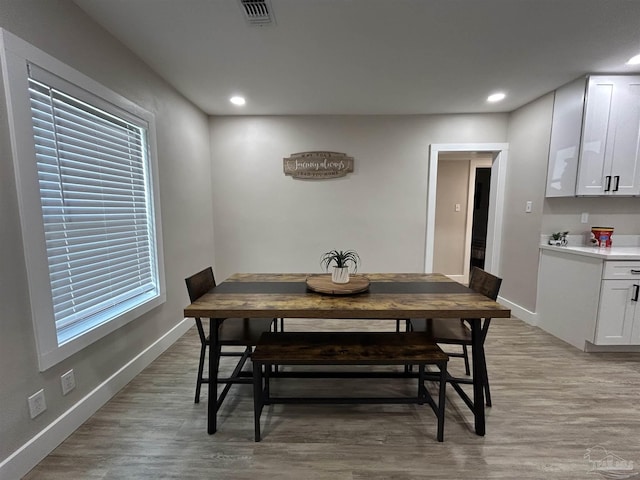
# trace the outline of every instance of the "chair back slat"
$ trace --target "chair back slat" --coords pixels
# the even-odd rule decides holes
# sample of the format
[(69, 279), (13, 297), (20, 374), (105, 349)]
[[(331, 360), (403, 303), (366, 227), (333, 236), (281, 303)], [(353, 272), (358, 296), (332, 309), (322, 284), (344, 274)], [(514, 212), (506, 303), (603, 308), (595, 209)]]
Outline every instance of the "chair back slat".
[(477, 267), (473, 267), (470, 278), (469, 287), (473, 290), (494, 300), (497, 299), (502, 281), (502, 279), (491, 274)]

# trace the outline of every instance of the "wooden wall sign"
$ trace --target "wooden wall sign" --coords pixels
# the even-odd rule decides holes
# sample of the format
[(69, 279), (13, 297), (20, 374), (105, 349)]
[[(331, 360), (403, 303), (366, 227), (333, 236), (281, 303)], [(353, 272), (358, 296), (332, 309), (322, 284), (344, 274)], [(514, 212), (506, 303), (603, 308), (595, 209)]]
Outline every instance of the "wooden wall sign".
[(284, 174), (292, 176), (293, 178), (314, 179), (324, 179), (342, 177), (354, 170), (354, 158), (350, 157), (343, 153), (319, 151), (294, 153), (289, 157), (283, 159)]

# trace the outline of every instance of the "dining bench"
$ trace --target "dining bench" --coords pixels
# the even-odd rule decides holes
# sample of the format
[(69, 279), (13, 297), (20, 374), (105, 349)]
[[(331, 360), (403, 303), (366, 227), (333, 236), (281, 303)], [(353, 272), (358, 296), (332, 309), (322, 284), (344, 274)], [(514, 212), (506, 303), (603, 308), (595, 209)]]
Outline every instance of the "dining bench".
[[(428, 336), (420, 332), (267, 332), (262, 335), (252, 355), (253, 371), (255, 442), (261, 441), (260, 418), (264, 405), (279, 403), (348, 403), (353, 404), (396, 403), (400, 404), (413, 403), (420, 404), (429, 403), (437, 418), (437, 440), (442, 442), (444, 434), (444, 416), (448, 355)], [(270, 378), (275, 375), (271, 368), (275, 366), (295, 366), (371, 365), (388, 366), (397, 365), (404, 366), (413, 365), (418, 367), (416, 396), (381, 397), (296, 397), (270, 396)], [(439, 370), (439, 392), (437, 405), (425, 386), (425, 369), (426, 365), (436, 365)]]

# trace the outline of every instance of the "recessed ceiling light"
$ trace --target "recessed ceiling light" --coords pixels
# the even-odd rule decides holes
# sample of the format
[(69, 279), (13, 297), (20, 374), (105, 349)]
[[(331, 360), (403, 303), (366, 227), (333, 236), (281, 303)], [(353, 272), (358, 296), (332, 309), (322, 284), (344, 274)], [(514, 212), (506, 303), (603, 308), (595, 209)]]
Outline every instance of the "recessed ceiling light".
[(506, 96), (504, 93), (500, 92), (499, 93), (495, 93), (490, 95), (487, 99), (488, 102), (497, 102), (503, 100)]
[(631, 58), (625, 63), (628, 65), (639, 65), (640, 63), (640, 54), (638, 54)]
[(234, 96), (230, 98), (230, 102), (234, 104), (235, 105), (240, 106), (245, 105), (246, 102), (244, 97), (238, 96)]

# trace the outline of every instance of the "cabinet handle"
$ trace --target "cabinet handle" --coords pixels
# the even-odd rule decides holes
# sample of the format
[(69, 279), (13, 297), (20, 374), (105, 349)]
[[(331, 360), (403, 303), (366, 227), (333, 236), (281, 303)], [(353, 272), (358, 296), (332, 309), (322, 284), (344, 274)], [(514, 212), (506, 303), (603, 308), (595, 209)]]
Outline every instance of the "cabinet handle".
[(604, 190), (606, 192), (610, 191), (611, 185), (611, 176), (606, 176), (606, 186)]
[(615, 192), (619, 190), (619, 184), (620, 176), (614, 176), (614, 182), (615, 180), (614, 187), (613, 191)]
[(632, 301), (638, 301), (640, 292), (640, 285), (636, 284), (633, 285), (634, 291)]
[(640, 270), (632, 269), (630, 270), (631, 274), (640, 274)]

